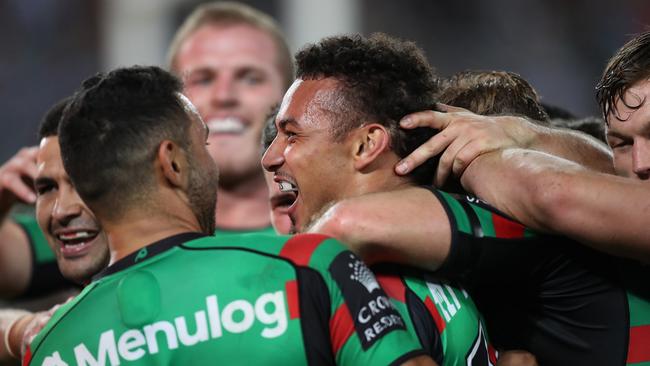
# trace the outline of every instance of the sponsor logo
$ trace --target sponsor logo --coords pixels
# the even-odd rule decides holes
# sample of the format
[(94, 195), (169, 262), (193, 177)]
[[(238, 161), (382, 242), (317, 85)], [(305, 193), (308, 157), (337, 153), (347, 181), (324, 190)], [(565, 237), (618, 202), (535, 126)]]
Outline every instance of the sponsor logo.
[(376, 342), (391, 331), (398, 329), (406, 329), (403, 320), (388, 298), (386, 294), (380, 286), (371, 270), (351, 252), (341, 252), (334, 260), (328, 269), (341, 289), (345, 302), (349, 309), (353, 319), (356, 333), (361, 341), (362, 348), (366, 350)]
[[(113, 328), (100, 333), (96, 354), (92, 353), (83, 342), (73, 348), (75, 365), (118, 365), (126, 361), (136, 361), (148, 355), (156, 354), (164, 350), (173, 350), (183, 346), (187, 347), (211, 340), (221, 338), (225, 333), (238, 334), (250, 330), (257, 321), (264, 325), (260, 333), (263, 338), (275, 338), (284, 334), (287, 328), (287, 316), (284, 292), (263, 293), (253, 304), (245, 300), (235, 300), (227, 304), (221, 310), (216, 294), (205, 298), (205, 308), (194, 313), (193, 326), (188, 326), (188, 320), (183, 316), (177, 317), (171, 321), (163, 320), (147, 325), (140, 329), (130, 329), (118, 335)], [(71, 365), (63, 360), (58, 350), (44, 359), (42, 366), (66, 366)], [(189, 329), (196, 329), (191, 335)]]

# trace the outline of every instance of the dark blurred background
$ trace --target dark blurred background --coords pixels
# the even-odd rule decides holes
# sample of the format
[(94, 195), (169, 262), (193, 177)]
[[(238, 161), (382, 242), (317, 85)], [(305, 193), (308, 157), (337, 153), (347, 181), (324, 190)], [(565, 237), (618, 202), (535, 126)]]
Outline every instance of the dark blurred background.
[[(603, 0), (526, 0), (457, 1), (325, 0), (259, 0), (246, 2), (276, 17), (286, 31), (294, 49), (327, 35), (350, 32), (370, 33), (380, 31), (415, 41), (424, 49), (430, 61), (443, 77), (465, 69), (502, 69), (519, 73), (533, 84), (545, 102), (565, 108), (580, 116), (598, 114), (593, 89), (608, 58), (633, 34), (645, 30), (650, 23), (650, 2), (642, 0), (607, 1)], [(167, 45), (180, 21), (200, 1), (178, 0), (0, 0), (0, 103), (2, 114), (0, 121), (0, 161), (4, 162), (22, 146), (35, 144), (38, 121), (51, 104), (71, 93), (82, 80), (96, 72), (134, 64), (163, 64)]]

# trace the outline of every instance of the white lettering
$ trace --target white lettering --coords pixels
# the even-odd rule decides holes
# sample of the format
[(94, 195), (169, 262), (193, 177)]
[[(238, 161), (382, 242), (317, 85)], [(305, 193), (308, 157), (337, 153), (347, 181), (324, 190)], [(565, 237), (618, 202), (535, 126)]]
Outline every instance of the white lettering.
[(81, 366), (88, 365), (92, 366), (107, 365), (107, 355), (111, 365), (119, 365), (120, 363), (116, 347), (114, 331), (113, 330), (109, 330), (102, 333), (100, 337), (98, 349), (98, 355), (97, 359), (93, 358), (89, 351), (83, 343), (80, 344), (74, 348), (74, 352), (77, 364)]
[[(255, 313), (257, 317), (263, 324), (268, 325), (276, 324), (276, 326), (272, 328), (267, 327), (262, 330), (261, 335), (265, 338), (274, 338), (284, 333), (287, 328), (287, 319), (284, 298), (284, 294), (281, 290), (276, 292), (264, 294), (255, 302)], [(271, 313), (267, 312), (266, 308), (268, 304), (272, 304), (274, 309)]]
[(183, 345), (190, 346), (197, 344), (198, 342), (202, 342), (208, 340), (208, 336), (206, 315), (204, 311), (199, 311), (195, 313), (196, 331), (194, 335), (190, 335), (187, 328), (186, 319), (183, 317), (177, 317), (175, 320), (175, 324), (178, 331), (178, 337), (180, 341)]
[(208, 315), (210, 326), (210, 332), (211, 338), (218, 338), (222, 336), (221, 322), (219, 312), (218, 300), (216, 295), (211, 295), (206, 298), (206, 303)]
[(358, 319), (360, 323), (365, 324), (371, 319), (371, 315), (365, 315), (363, 314), (367, 314), (369, 310), (368, 309), (367, 307), (362, 307), (358, 315)]
[(383, 296), (378, 296), (377, 298), (368, 302), (367, 306), (362, 307), (357, 316), (358, 321), (362, 324), (366, 324), (373, 316), (378, 314), (382, 311), (392, 307), (392, 305), (387, 297)]
[[(125, 361), (135, 361), (143, 357), (147, 354), (157, 354), (162, 349), (172, 350), (179, 347), (179, 341), (184, 346), (192, 346), (212, 339), (221, 337), (224, 329), (231, 333), (241, 333), (250, 329), (257, 319), (265, 326), (260, 333), (263, 338), (274, 338), (280, 336), (286, 332), (288, 326), (287, 311), (285, 301), (285, 295), (282, 291), (262, 294), (253, 304), (245, 300), (235, 300), (225, 306), (222, 313), (220, 312), (217, 295), (206, 296), (206, 309), (194, 312), (195, 327), (188, 326), (188, 321), (185, 316), (177, 316), (173, 322), (162, 320), (146, 325), (141, 329), (130, 329), (124, 332), (116, 343), (115, 332), (111, 329), (100, 334), (97, 355), (91, 354), (86, 345), (82, 342), (73, 348), (77, 365), (97, 366), (110, 364), (112, 366), (120, 365), (121, 359)], [(50, 366), (69, 366), (61, 357), (60, 352), (55, 352), (50, 356), (44, 358), (43, 365)], [(388, 300), (377, 298), (372, 306), (372, 310), (384, 309)], [(161, 339), (165, 339), (166, 347), (158, 343)], [(191, 335), (189, 328), (195, 330)], [(370, 321), (370, 314), (366, 321)], [(160, 336), (161, 331), (165, 336)]]
[(60, 355), (58, 351), (53, 354), (45, 358), (41, 366), (69, 366), (67, 363), (62, 360)]
[(178, 342), (175, 331), (174, 327), (170, 322), (166, 321), (161, 321), (148, 325), (143, 328), (146, 338), (149, 351), (150, 354), (155, 354), (159, 352), (158, 344), (157, 340), (156, 333), (161, 331), (165, 333), (167, 340), (167, 348), (171, 350), (178, 348)]
[(118, 341), (118, 351), (121, 357), (129, 361), (134, 361), (140, 358), (145, 355), (145, 350), (139, 347), (145, 346), (145, 339), (142, 333), (138, 330), (129, 330), (121, 335)]
[(440, 309), (444, 318), (446, 322), (449, 322), (454, 315), (456, 314), (457, 310), (455, 306), (449, 302), (444, 292), (443, 288), (439, 285), (433, 283), (427, 282), (427, 285), (431, 293), (433, 298), (436, 305), (440, 305)]

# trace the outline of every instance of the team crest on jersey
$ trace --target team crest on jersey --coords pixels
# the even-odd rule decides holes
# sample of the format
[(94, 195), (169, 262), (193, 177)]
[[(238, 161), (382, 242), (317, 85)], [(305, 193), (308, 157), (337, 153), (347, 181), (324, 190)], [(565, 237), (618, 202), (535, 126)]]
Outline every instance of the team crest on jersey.
[(329, 270), (341, 289), (344, 298), (353, 319), (355, 330), (361, 342), (362, 348), (366, 350), (391, 331), (399, 329), (406, 329), (402, 318), (393, 306), (385, 292), (380, 286), (371, 270), (351, 252), (341, 252), (331, 264)]

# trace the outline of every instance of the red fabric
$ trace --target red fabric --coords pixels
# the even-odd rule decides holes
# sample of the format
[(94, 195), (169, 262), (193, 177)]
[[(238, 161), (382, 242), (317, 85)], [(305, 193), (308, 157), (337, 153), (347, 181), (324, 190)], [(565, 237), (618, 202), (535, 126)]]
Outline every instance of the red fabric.
[(354, 324), (349, 310), (346, 304), (342, 304), (337, 310), (330, 321), (330, 331), (331, 343), (333, 347), (333, 354), (336, 356), (340, 350), (354, 332)]
[(298, 285), (296, 280), (286, 282), (285, 286), (286, 294), (287, 298), (288, 308), (290, 319), (295, 319), (300, 317), (299, 295), (298, 290)]
[(282, 257), (292, 260), (296, 265), (307, 266), (313, 253), (322, 241), (328, 238), (327, 236), (318, 234), (300, 234), (294, 236), (287, 241), (279, 254)]
[(24, 357), (23, 357), (22, 361), (22, 365), (24, 366), (28, 366), (31, 361), (32, 356), (31, 354), (31, 350), (30, 346), (27, 346)]
[(493, 213), (492, 216), (495, 232), (497, 238), (522, 238), (524, 235), (524, 231), (525, 229), (523, 225), (514, 221), (505, 218), (499, 215)]
[(437, 329), (438, 327), (439, 334), (443, 332), (446, 326), (446, 323), (438, 311), (435, 305), (432, 300), (428, 295), (425, 300), (425, 305), (434, 319)]
[(650, 325), (631, 327), (628, 349), (627, 363), (634, 363), (650, 361)]
[(381, 286), (385, 291), (389, 297), (401, 302), (404, 303), (406, 302), (405, 294), (406, 296), (406, 288), (404, 284), (399, 276), (378, 274), (377, 276), (377, 280)]

